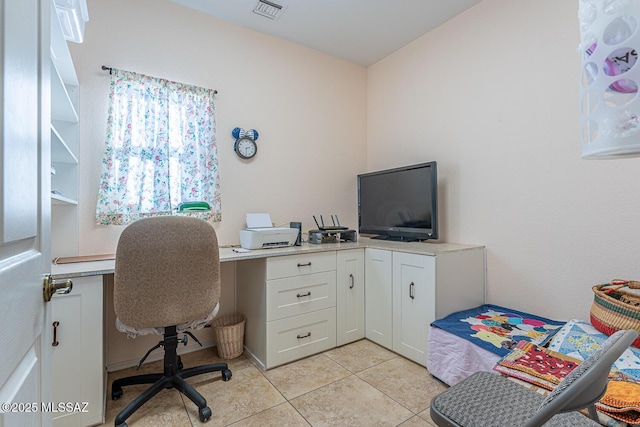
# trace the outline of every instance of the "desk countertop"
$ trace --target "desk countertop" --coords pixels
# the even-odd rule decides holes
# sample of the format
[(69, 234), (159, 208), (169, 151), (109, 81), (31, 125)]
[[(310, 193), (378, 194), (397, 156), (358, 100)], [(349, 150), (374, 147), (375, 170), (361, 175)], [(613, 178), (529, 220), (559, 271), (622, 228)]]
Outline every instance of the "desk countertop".
[[(435, 256), (449, 252), (454, 252), (485, 247), (478, 245), (468, 245), (451, 243), (399, 242), (376, 240), (361, 237), (359, 242), (316, 244), (304, 244), (300, 246), (295, 246), (254, 250), (238, 253), (233, 251), (233, 248), (227, 247), (220, 248), (220, 262), (226, 262), (239, 261), (272, 257), (331, 251), (336, 250), (343, 250), (366, 247)], [(52, 264), (51, 271), (53, 278), (65, 278), (112, 274), (115, 269), (115, 260), (105, 260), (60, 264)]]

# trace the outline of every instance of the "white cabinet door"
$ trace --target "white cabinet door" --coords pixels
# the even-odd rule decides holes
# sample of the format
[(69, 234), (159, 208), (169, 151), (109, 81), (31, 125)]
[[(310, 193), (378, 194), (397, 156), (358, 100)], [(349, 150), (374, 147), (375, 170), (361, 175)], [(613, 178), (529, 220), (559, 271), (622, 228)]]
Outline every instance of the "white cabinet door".
[(366, 331), (366, 337), (372, 341), (388, 348), (392, 348), (393, 341), (392, 334), (392, 255), (391, 251), (368, 248), (365, 251), (365, 276), (366, 280), (365, 303)]
[(77, 402), (80, 406), (78, 411), (53, 413), (53, 426), (79, 427), (103, 423), (104, 386), (103, 317), (103, 275), (96, 276), (73, 278), (73, 290), (68, 294), (54, 296), (51, 302), (53, 339), (48, 345), (52, 350), (52, 386), (53, 402)]
[(365, 334), (365, 327), (364, 298), (365, 294), (364, 285), (364, 249), (354, 249), (352, 250), (337, 251), (337, 345), (339, 346), (364, 338)]
[(435, 320), (435, 257), (405, 253), (393, 252), (393, 350), (402, 355), (426, 367), (428, 325)]

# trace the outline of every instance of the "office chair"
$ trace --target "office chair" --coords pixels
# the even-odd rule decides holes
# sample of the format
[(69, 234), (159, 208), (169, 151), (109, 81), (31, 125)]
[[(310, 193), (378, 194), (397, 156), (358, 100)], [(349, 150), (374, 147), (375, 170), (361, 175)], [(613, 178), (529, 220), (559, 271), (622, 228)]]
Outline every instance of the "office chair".
[(187, 334), (200, 344), (196, 337), (186, 329), (200, 329), (212, 321), (218, 310), (220, 294), (219, 254), (216, 233), (210, 224), (197, 218), (181, 216), (141, 219), (126, 228), (122, 233), (117, 244), (114, 283), (114, 308), (116, 316), (116, 327), (131, 336), (154, 333), (163, 335), (163, 339), (141, 359), (139, 367), (154, 348), (164, 347), (164, 372), (128, 377), (113, 381), (111, 394), (113, 401), (123, 396), (122, 386), (138, 384), (153, 384), (149, 388), (127, 405), (115, 418), (115, 427), (127, 427), (126, 419), (161, 390), (168, 388), (175, 388), (186, 396), (199, 407), (199, 419), (203, 422), (210, 418), (212, 413), (204, 397), (184, 380), (195, 375), (221, 370), (222, 380), (227, 381), (233, 376), (226, 363), (218, 363), (184, 369), (176, 348), (180, 342), (186, 345), (187, 337), (178, 338), (179, 333)]
[[(546, 397), (503, 377), (490, 372), (478, 372), (433, 398), (431, 402), (430, 412), (432, 420), (439, 426), (520, 426), (531, 427), (544, 425), (549, 426), (600, 426), (594, 405), (606, 392), (611, 366), (639, 335), (635, 330), (618, 331), (608, 338), (596, 352), (576, 368)], [(588, 407), (590, 419), (575, 411)]]

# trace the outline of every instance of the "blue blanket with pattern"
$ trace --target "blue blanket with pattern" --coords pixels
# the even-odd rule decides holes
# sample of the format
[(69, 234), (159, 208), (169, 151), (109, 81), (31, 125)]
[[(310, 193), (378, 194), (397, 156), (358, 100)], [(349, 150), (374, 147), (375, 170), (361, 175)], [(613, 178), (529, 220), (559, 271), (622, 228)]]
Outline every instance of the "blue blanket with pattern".
[(442, 319), (436, 320), (432, 325), (469, 341), (500, 356), (505, 356), (515, 347), (520, 340), (526, 340), (539, 345), (545, 345), (550, 339), (565, 323), (494, 305), (486, 304), (475, 308), (454, 313)]

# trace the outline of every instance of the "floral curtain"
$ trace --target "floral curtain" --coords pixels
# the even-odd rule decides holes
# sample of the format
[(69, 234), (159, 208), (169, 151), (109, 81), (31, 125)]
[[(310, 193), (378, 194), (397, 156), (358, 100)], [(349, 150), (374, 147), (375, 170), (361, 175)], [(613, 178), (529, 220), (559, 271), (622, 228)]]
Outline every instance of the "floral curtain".
[(221, 207), (217, 153), (216, 131), (212, 90), (120, 70), (112, 69), (107, 127), (106, 150), (103, 159), (96, 214), (97, 224), (125, 225), (142, 217), (178, 214), (177, 208), (181, 202), (205, 201), (212, 207), (210, 212), (189, 213), (208, 220), (221, 221)]

